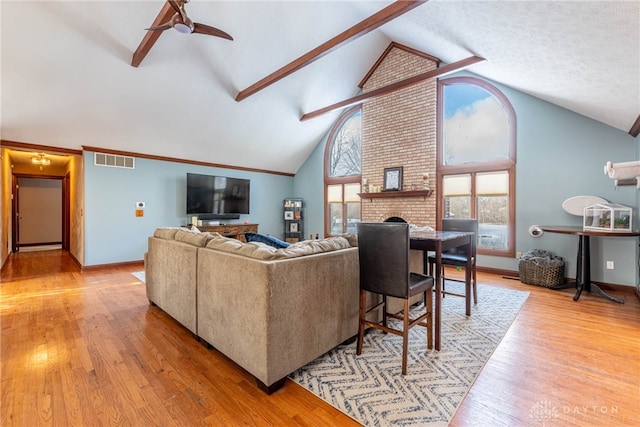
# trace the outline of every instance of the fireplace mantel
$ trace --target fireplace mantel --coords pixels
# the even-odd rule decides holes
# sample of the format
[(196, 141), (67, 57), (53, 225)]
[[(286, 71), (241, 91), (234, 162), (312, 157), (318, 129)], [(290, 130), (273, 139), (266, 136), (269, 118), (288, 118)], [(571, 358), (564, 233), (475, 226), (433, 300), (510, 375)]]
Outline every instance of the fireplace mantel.
[(419, 190), (397, 191), (391, 191), (368, 193), (358, 193), (358, 196), (363, 200), (367, 199), (371, 201), (374, 199), (383, 198), (411, 197), (421, 197), (426, 198), (431, 196), (433, 190), (429, 189), (430, 190)]

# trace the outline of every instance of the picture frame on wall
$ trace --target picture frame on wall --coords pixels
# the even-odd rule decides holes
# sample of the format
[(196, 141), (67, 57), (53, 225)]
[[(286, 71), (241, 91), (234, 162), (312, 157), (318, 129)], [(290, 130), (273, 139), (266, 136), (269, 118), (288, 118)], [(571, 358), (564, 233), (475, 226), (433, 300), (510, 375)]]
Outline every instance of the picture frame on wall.
[(386, 168), (384, 170), (383, 191), (401, 191), (402, 187), (403, 166), (396, 167)]
[(294, 212), (292, 211), (284, 211), (284, 219), (287, 220), (293, 220), (294, 218)]
[(298, 223), (294, 222), (290, 224), (290, 232), (298, 232)]

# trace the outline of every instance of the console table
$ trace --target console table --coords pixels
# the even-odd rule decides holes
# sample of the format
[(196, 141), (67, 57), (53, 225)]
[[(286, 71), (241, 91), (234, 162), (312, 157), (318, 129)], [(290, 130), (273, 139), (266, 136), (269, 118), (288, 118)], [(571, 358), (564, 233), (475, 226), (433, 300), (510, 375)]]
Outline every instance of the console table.
[(226, 237), (234, 238), (241, 241), (245, 242), (244, 232), (258, 233), (258, 224), (220, 224), (222, 225), (208, 226), (199, 226), (198, 229), (204, 232), (216, 232)]
[[(539, 226), (540, 229), (546, 232), (574, 235), (578, 235), (578, 245), (576, 275), (575, 284), (577, 291), (573, 298), (574, 302), (578, 300), (583, 290), (588, 292), (595, 291), (596, 293), (609, 300), (618, 303), (623, 304), (624, 300), (609, 295), (603, 291), (600, 287), (595, 284), (591, 283), (590, 270), (590, 237), (640, 237), (640, 230), (636, 230), (627, 232), (608, 232), (588, 230), (584, 230), (582, 226)], [(573, 282), (568, 285), (573, 287)]]

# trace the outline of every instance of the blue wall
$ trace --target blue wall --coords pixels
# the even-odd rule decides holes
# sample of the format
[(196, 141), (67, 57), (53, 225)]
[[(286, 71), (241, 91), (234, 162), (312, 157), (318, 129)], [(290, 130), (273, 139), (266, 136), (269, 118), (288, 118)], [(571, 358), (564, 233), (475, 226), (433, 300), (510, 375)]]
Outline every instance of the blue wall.
[[(251, 179), (251, 196), (250, 213), (235, 221), (222, 221), (226, 223), (241, 223), (246, 221), (259, 224), (259, 232), (281, 237), (283, 232), (282, 203), (284, 198), (293, 195), (293, 177), (184, 164), (164, 161), (136, 158), (135, 169), (112, 168), (94, 165), (93, 152), (84, 152), (84, 162), (85, 207), (84, 211), (85, 243), (85, 266), (97, 265), (142, 260), (147, 247), (147, 239), (157, 227), (186, 225), (190, 221), (185, 213), (186, 187), (186, 173), (190, 172)], [(146, 203), (143, 217), (135, 217), (136, 204), (139, 200)]]
[[(605, 175), (603, 169), (607, 161), (620, 162), (640, 159), (640, 142), (629, 134), (491, 81), (507, 96), (515, 109), (517, 120), (516, 250), (522, 253), (535, 248), (550, 250), (566, 259), (566, 276), (575, 278), (577, 237), (548, 233), (537, 239), (528, 235), (530, 225), (582, 225), (582, 217), (569, 215), (561, 207), (563, 201), (570, 197), (580, 195), (593, 195), (634, 208), (633, 228), (640, 228), (638, 216), (640, 192), (633, 186), (615, 188), (612, 180)], [(634, 238), (593, 238), (591, 242), (593, 280), (616, 284), (633, 285), (638, 284), (638, 240)], [(307, 228), (323, 231), (323, 166), (326, 136), (297, 173), (294, 186), (297, 195), (305, 198), (308, 207)], [(477, 262), (482, 266), (513, 271), (518, 271), (517, 259), (481, 255)], [(604, 269), (607, 259), (615, 262), (615, 270)]]
[[(242, 215), (238, 222), (258, 223), (260, 232), (282, 237), (282, 200), (286, 197), (303, 197), (305, 201), (305, 235), (323, 233), (324, 209), (323, 165), (326, 135), (293, 178), (269, 174), (233, 170), (138, 158), (134, 170), (93, 166), (93, 152), (86, 152), (84, 160), (85, 208), (85, 262), (86, 266), (141, 260), (146, 249), (147, 239), (156, 227), (184, 225), (189, 221), (184, 208), (186, 172), (223, 175), (251, 179), (251, 215)], [(516, 250), (522, 252), (535, 248), (551, 250), (567, 260), (567, 276), (574, 277), (577, 240), (574, 236), (546, 234), (539, 238), (530, 237), (527, 231), (532, 224), (581, 225), (581, 217), (570, 216), (560, 206), (566, 198), (578, 195), (596, 195), (616, 203), (634, 207), (634, 228), (639, 228), (640, 192), (633, 186), (614, 188), (612, 180), (604, 175), (603, 168), (607, 161), (620, 162), (640, 159), (640, 141), (626, 133), (501, 85), (492, 82), (508, 97), (516, 112), (518, 133), (517, 164)], [(592, 280), (629, 285), (638, 285), (638, 239), (616, 238), (592, 239)], [(517, 259), (481, 255), (478, 265), (517, 272)], [(142, 218), (135, 217), (136, 201), (145, 201), (146, 209)], [(615, 261), (615, 270), (605, 270), (606, 260)]]

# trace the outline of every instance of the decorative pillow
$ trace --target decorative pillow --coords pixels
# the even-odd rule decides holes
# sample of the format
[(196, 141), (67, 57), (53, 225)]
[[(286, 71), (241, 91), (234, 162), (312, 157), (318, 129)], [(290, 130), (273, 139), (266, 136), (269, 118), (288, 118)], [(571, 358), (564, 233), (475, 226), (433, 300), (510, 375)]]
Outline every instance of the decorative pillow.
[(283, 241), (272, 236), (268, 236), (256, 233), (246, 232), (245, 234), (245, 238), (247, 242), (260, 242), (272, 246), (276, 248), (286, 248), (290, 246), (290, 243)]

